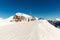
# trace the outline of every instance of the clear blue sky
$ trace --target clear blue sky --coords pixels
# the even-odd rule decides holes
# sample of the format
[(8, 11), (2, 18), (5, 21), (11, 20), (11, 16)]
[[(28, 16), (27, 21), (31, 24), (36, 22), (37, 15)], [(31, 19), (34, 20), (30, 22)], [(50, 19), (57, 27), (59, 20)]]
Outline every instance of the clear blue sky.
[(11, 16), (15, 14), (17, 12), (22, 12), (28, 14), (29, 14), (31, 11), (32, 15), (39, 17), (46, 18), (58, 18), (56, 17), (60, 18), (60, 0), (0, 0), (0, 17), (6, 18)]

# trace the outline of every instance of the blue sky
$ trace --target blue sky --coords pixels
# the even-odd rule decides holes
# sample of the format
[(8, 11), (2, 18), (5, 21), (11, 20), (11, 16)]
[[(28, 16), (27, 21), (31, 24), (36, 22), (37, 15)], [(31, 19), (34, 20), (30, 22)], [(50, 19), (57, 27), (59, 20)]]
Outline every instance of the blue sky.
[(0, 17), (6, 18), (11, 16), (15, 14), (16, 12), (20, 12), (28, 14), (31, 12), (33, 16), (45, 18), (58, 18), (56, 17), (60, 18), (60, 0), (0, 0)]

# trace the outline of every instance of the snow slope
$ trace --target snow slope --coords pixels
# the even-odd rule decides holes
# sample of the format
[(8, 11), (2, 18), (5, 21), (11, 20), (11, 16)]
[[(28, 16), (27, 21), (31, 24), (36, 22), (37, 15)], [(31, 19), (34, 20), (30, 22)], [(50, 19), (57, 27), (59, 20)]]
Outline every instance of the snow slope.
[[(33, 16), (29, 15), (23, 13), (17, 12), (15, 15), (19, 16), (23, 16), (27, 19), (24, 21), (28, 21), (28, 17), (30, 19), (32, 19), (32, 17)], [(13, 16), (10, 17), (5, 19), (7, 22), (8, 20), (8, 22), (12, 20), (13, 22), (14, 20), (13, 21), (14, 14)], [(35, 17), (36, 20), (39, 20), (37, 19), (39, 18)]]
[[(60, 40), (60, 29), (57, 28), (52, 25), (46, 20), (38, 20), (27, 22), (28, 21), (24, 22), (10, 22), (10, 20), (13, 20), (13, 16), (10, 17), (6, 19), (2, 19), (4, 20), (0, 21), (0, 40)], [(26, 18), (31, 17), (29, 15), (18, 13), (15, 14), (19, 16), (22, 15), (26, 17)], [(36, 19), (38, 19), (37, 17)]]
[(4, 22), (8, 24), (0, 26), (0, 40), (60, 40), (60, 29), (58, 29), (51, 25), (48, 21), (44, 20), (38, 20), (40, 21), (27, 22)]
[(54, 26), (49, 23), (47, 22), (49, 21), (44, 20), (40, 20), (39, 27), (39, 32), (40, 30), (39, 34), (40, 40), (60, 40), (60, 29), (55, 28)]
[(0, 26), (0, 40), (37, 40), (38, 38), (37, 39), (37, 34), (35, 33), (37, 33), (36, 29), (37, 27), (37, 23), (31, 22), (33, 23), (29, 22), (31, 23), (26, 22), (24, 23), (18, 23), (10, 24), (2, 26)]

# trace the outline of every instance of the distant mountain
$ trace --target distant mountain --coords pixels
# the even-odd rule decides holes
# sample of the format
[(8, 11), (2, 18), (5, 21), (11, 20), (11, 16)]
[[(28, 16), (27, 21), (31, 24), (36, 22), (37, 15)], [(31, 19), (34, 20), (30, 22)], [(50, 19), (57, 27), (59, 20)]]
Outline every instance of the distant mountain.
[(60, 28), (60, 19), (57, 19), (53, 20), (48, 20), (48, 22), (58, 28)]
[(58, 21), (60, 21), (60, 19), (58, 18), (55, 19)]

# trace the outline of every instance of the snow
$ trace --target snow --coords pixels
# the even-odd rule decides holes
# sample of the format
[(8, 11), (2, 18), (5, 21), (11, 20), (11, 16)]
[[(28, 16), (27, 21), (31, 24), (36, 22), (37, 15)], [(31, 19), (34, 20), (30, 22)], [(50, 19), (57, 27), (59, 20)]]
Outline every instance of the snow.
[(6, 20), (13, 20), (13, 16), (10, 17), (5, 19)]
[[(21, 16), (19, 15), (23, 16), (27, 19), (32, 17), (33, 16), (22, 13), (18, 12), (18, 13), (15, 14), (19, 16)], [(37, 21), (37, 19), (39, 18), (35, 17)]]
[(56, 28), (45, 20), (41, 20), (39, 24), (39, 29), (40, 33), (39, 34), (40, 40), (60, 40), (60, 29), (58, 29)]
[[(36, 26), (37, 26), (36, 23), (33, 22), (31, 23), (32, 22), (28, 23), (28, 22), (24, 22), (24, 23), (14, 23), (14, 24), (8, 24), (8, 25), (4, 25), (4, 26), (0, 27), (0, 40), (29, 40), (29, 39), (33, 40), (32, 38), (32, 36), (35, 36), (35, 34), (34, 34), (35, 32), (34, 31), (36, 30)], [(36, 37), (33, 37), (33, 38), (36, 38), (37, 36)], [(37, 40), (37, 39), (34, 39), (34, 40)], [(29, 36), (31, 36), (30, 38)], [(30, 34), (30, 33), (32, 33)], [(31, 35), (32, 34), (32, 35)]]
[(19, 16), (22, 15), (26, 17), (32, 17), (28, 15), (23, 13), (18, 12), (18, 13), (15, 14)]
[[(6, 19), (3, 19), (3, 21), (0, 21), (0, 40), (60, 40), (60, 29), (57, 28), (52, 25), (46, 20), (38, 20), (27, 22), (28, 21), (24, 22), (10, 22), (10, 20), (13, 20), (13, 16), (10, 17)], [(18, 13), (15, 15), (23, 15), (27, 17), (29, 17), (29, 15), (27, 16), (24, 14)]]
[[(15, 15), (20, 16), (23, 16), (27, 19), (23, 21), (28, 21), (28, 17), (30, 20), (32, 17), (33, 16), (29, 15), (23, 13), (17, 12)], [(14, 15), (8, 18), (4, 19), (5, 20), (9, 22), (11, 21), (15, 22), (14, 21), (13, 19)], [(36, 20), (38, 20), (37, 16), (36, 18), (35, 16)]]
[(55, 19), (58, 21), (60, 21), (60, 19), (58, 18)]
[[(7, 24), (5, 25), (1, 25), (1, 24), (0, 22), (1, 27), (0, 25), (0, 40), (60, 40), (60, 29), (55, 28), (54, 26), (50, 24), (47, 20), (38, 20), (40, 21), (27, 22), (7, 22), (6, 20), (4, 24)], [(2, 24), (3, 24), (3, 23), (2, 22)]]

